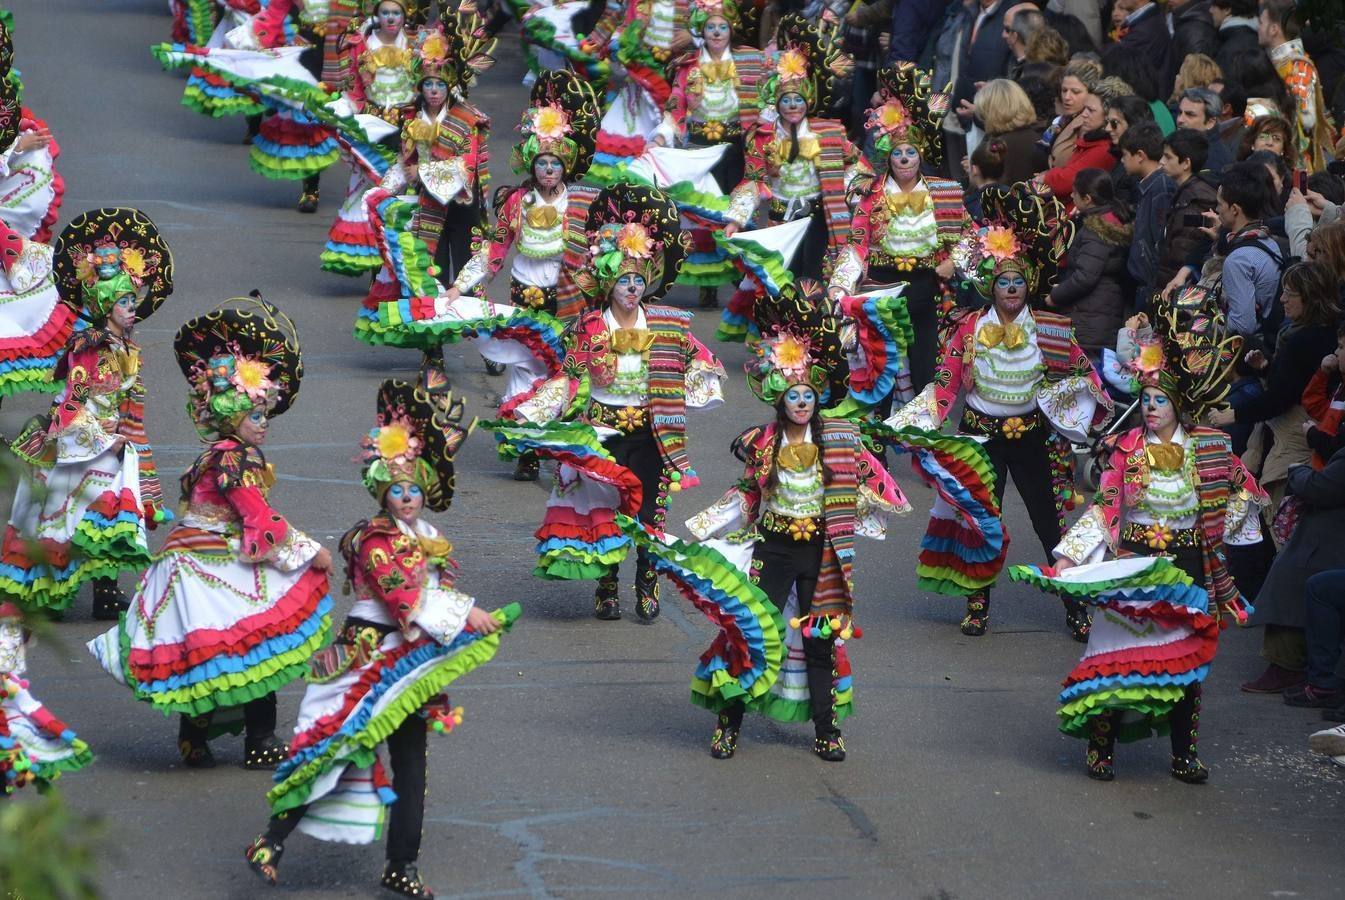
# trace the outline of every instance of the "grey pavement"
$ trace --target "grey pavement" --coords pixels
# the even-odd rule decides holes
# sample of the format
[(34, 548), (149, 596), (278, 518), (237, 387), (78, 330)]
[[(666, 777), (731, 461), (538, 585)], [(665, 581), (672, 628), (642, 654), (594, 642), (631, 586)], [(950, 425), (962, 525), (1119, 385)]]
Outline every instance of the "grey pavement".
[[(457, 498), (438, 522), (457, 546), (462, 586), (488, 607), (518, 600), (526, 612), (492, 664), (464, 679), (453, 698), (467, 708), (463, 728), (433, 742), (422, 873), (446, 897), (726, 896), (731, 897), (1341, 897), (1345, 770), (1307, 752), (1306, 735), (1324, 726), (1316, 715), (1236, 688), (1261, 670), (1258, 632), (1228, 631), (1207, 687), (1200, 742), (1212, 781), (1197, 788), (1170, 779), (1166, 739), (1120, 747), (1115, 784), (1095, 784), (1083, 774), (1084, 745), (1057, 732), (1055, 691), (1081, 649), (1067, 637), (1059, 602), (1018, 584), (996, 591), (991, 634), (974, 640), (958, 633), (959, 603), (917, 592), (912, 567), (930, 496), (903, 464), (897, 473), (917, 509), (881, 543), (861, 541), (857, 569), (858, 609), (866, 637), (852, 643), (858, 711), (845, 727), (850, 760), (827, 765), (810, 754), (811, 729), (749, 719), (735, 760), (716, 762), (706, 752), (714, 719), (688, 702), (690, 673), (711, 632), (699, 614), (665, 590), (665, 614), (651, 626), (591, 619), (591, 586), (533, 580), (531, 547), (546, 488), (513, 482), (487, 434), (476, 434), (460, 455)], [(167, 486), (192, 462), (200, 447), (184, 413), (185, 385), (172, 360), (170, 338), (184, 319), (256, 287), (295, 318), (303, 341), (307, 374), (295, 409), (274, 423), (266, 451), (281, 476), (271, 498), (300, 527), (328, 544), (372, 509), (352, 460), (381, 378), (413, 373), (417, 354), (361, 345), (350, 334), (362, 284), (319, 271), (317, 258), (345, 181), (336, 170), (325, 175), (319, 216), (295, 213), (297, 184), (268, 182), (248, 170), (241, 120), (208, 121), (178, 105), (184, 78), (160, 71), (146, 49), (169, 34), (164, 0), (19, 0), (12, 3), (28, 105), (51, 122), (67, 187), (62, 221), (96, 205), (140, 206), (156, 220), (176, 254), (177, 292), (137, 333), (146, 350), (147, 426)], [(186, 772), (176, 760), (176, 726), (100, 673), (81, 645), (103, 627), (89, 619), (87, 595), (30, 660), (35, 693), (93, 745), (96, 764), (58, 783), (75, 808), (102, 816), (111, 825), (98, 881), (109, 898), (377, 897), (383, 848), (323, 844), (297, 834), (288, 844), (280, 888), (267, 889), (245, 869), (241, 851), (265, 824), (268, 775), (241, 770), (241, 740), (218, 740), (219, 769)], [(710, 503), (740, 474), (727, 448), (736, 431), (769, 415), (744, 387), (740, 346), (719, 346), (732, 379), (727, 408), (691, 417), (691, 454), (704, 486), (674, 499), (674, 522)], [(508, 148), (525, 99), (517, 38), (510, 31), (473, 99), (494, 118), (494, 183), (509, 183)], [(470, 350), (450, 349), (451, 374), (474, 414), (489, 416), (500, 387)], [(1015, 562), (1038, 562), (1025, 513), (1012, 490), (1007, 505)], [(44, 399), (5, 402), (0, 430), (11, 436)], [(292, 720), (303, 687), (297, 683), (280, 692), (281, 726)], [(695, 333), (711, 342), (715, 317), (699, 313)], [(673, 302), (694, 305), (694, 293), (680, 289)]]

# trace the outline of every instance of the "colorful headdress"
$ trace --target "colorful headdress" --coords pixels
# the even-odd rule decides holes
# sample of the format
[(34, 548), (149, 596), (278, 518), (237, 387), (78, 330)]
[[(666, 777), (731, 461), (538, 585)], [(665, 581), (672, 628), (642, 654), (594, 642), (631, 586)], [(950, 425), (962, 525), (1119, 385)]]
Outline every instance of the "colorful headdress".
[(690, 30), (693, 34), (701, 35), (705, 24), (710, 16), (719, 16), (728, 21), (732, 29), (737, 33), (742, 27), (742, 16), (735, 0), (692, 0), (689, 21)]
[(819, 29), (796, 13), (781, 18), (777, 31), (778, 50), (774, 71), (766, 77), (758, 93), (764, 118), (771, 120), (775, 113), (775, 105), (784, 94), (795, 93), (804, 97), (810, 111), (826, 109), (832, 105), (836, 78), (852, 69), (852, 59), (840, 51), (835, 41), (825, 36)]
[(845, 394), (846, 369), (840, 334), (840, 323), (832, 313), (822, 285), (810, 278), (784, 286), (777, 296), (767, 295), (758, 300), (755, 313), (761, 337), (749, 346), (751, 356), (745, 365), (749, 387), (758, 398), (772, 405), (793, 385), (808, 385), (818, 392), (820, 405)]
[(279, 416), (289, 408), (298, 392), (303, 372), (299, 342), (293, 321), (254, 291), (251, 296), (227, 300), (211, 311), (184, 324), (174, 337), (173, 346), (179, 367), (190, 386), (188, 410), (200, 434), (209, 441), (232, 434), (240, 420), (253, 410), (264, 409), (270, 417)]
[(575, 280), (583, 292), (596, 301), (604, 300), (622, 274), (639, 274), (646, 282), (645, 303), (655, 302), (664, 296), (677, 278), (689, 239), (682, 231), (676, 205), (666, 194), (655, 188), (627, 183), (618, 183), (602, 190), (590, 206), (587, 223), (591, 265), (575, 274)]
[(543, 70), (532, 87), (530, 106), (524, 113), (519, 129), (525, 139), (513, 148), (510, 161), (513, 169), (521, 175), (531, 176), (533, 163), (539, 155), (554, 155), (563, 162), (568, 180), (575, 180), (586, 173), (592, 161), (601, 111), (591, 85), (571, 70)]
[(936, 166), (942, 163), (943, 147), (941, 123), (948, 112), (950, 101), (949, 94), (932, 91), (929, 73), (908, 62), (882, 69), (878, 74), (881, 102), (868, 113), (867, 126), (875, 138), (875, 147), (884, 158), (899, 144), (907, 143), (917, 147), (925, 163)]
[(105, 319), (116, 299), (130, 290), (138, 296), (137, 319), (144, 320), (156, 310), (173, 290), (173, 256), (152, 220), (137, 208), (103, 208), (85, 212), (70, 222), (57, 238), (53, 260), (53, 275), (62, 300), (86, 320), (99, 322)]
[[(439, 27), (422, 33), (418, 46), (424, 48), (428, 43), (431, 53), (427, 59), (436, 60), (433, 75), (442, 79), (447, 83), (450, 95), (456, 99), (465, 101), (478, 76), (494, 65), (496, 59), (490, 55), (496, 44), (496, 39), (486, 33), (483, 20), (475, 13), (467, 14), (445, 8), (439, 16)], [(417, 83), (429, 76), (423, 71), (417, 77)], [(441, 52), (439, 41), (444, 45)]]
[(958, 267), (982, 296), (992, 297), (995, 278), (1002, 273), (1012, 271), (1021, 273), (1027, 282), (1029, 298), (1052, 286), (1074, 233), (1074, 225), (1065, 214), (1064, 207), (1045, 189), (1038, 189), (1025, 182), (1010, 186), (995, 185), (986, 188), (982, 194), (983, 216), (975, 228), (967, 231), (952, 253)]
[(453, 457), (476, 423), (462, 427), (465, 408), (463, 401), (449, 394), (431, 394), (418, 385), (390, 378), (382, 383), (378, 394), (376, 424), (361, 442), (364, 486), (381, 503), (387, 488), (400, 481), (408, 481), (419, 486), (424, 493), (426, 506), (435, 512), (449, 508), (454, 491)]
[(1128, 332), (1129, 346), (1118, 350), (1118, 362), (1122, 372), (1130, 378), (1129, 391), (1136, 394), (1144, 387), (1154, 387), (1164, 392), (1190, 421), (1200, 420), (1207, 411), (1222, 406), (1231, 384), (1231, 374), (1239, 356), (1243, 340), (1240, 335), (1229, 333), (1224, 315), (1214, 294), (1202, 287), (1191, 286), (1164, 299), (1155, 297), (1152, 317), (1146, 326)]

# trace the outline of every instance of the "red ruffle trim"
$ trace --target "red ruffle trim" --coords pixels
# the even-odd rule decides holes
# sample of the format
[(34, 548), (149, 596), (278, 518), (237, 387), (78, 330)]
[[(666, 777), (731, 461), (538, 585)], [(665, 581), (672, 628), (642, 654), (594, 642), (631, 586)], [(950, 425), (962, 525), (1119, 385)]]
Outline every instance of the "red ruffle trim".
[(300, 123), (287, 116), (273, 115), (262, 120), (259, 131), (262, 137), (282, 146), (300, 146), (315, 147), (320, 145), (330, 137), (330, 131), (325, 125)]
[[(0, 544), (0, 559), (7, 565), (26, 571), (34, 567), (36, 563), (29, 554), (29, 550), (33, 543), (22, 538), (12, 526), (6, 526), (2, 544)], [(40, 539), (35, 542), (41, 562), (55, 569), (64, 568), (70, 562), (72, 545), (67, 542), (59, 542), (48, 539)]]
[(339, 218), (334, 221), (328, 232), (329, 239), (336, 243), (377, 248), (377, 238), (370, 223), (355, 223)]
[(632, 517), (637, 515), (642, 502), (644, 487), (633, 471), (610, 460), (590, 455), (581, 460), (568, 450), (548, 448), (543, 446), (533, 450), (539, 457), (555, 459), (583, 472), (593, 480), (616, 487), (621, 499), (620, 511)]
[(600, 130), (596, 142), (597, 152), (623, 157), (638, 157), (643, 153), (646, 147), (646, 142), (643, 137), (616, 135)]
[(103, 492), (96, 500), (89, 505), (88, 509), (96, 514), (108, 519), (114, 519), (121, 511), (139, 515), (139, 511), (134, 494), (129, 489), (124, 489), (118, 494), (108, 491)]
[(368, 292), (362, 302), (363, 308), (376, 313), (380, 302), (390, 302), (398, 300), (399, 287), (395, 280), (385, 281), (375, 279), (371, 284)]
[(983, 533), (976, 529), (970, 528), (958, 519), (951, 519), (930, 517), (926, 533), (929, 537), (956, 541), (958, 545), (969, 550), (984, 548), (988, 546)]
[(614, 511), (604, 508), (593, 509), (589, 514), (582, 514), (569, 507), (553, 506), (547, 508), (541, 525), (533, 535), (539, 540), (556, 539), (577, 540), (592, 544), (604, 539), (622, 536), (623, 532), (616, 522)]
[(44, 325), (31, 335), (13, 337), (0, 339), (0, 360), (54, 357), (64, 347), (72, 332), (75, 319), (74, 313), (65, 303), (57, 301), (51, 315)]
[(495, 335), (497, 339), (516, 341), (524, 346), (537, 358), (543, 363), (548, 373), (554, 373), (559, 371), (561, 367), (561, 362), (553, 347), (532, 328), (520, 325), (499, 330)]
[(48, 711), (45, 706), (40, 706), (35, 710), (25, 713), (26, 717), (36, 724), (40, 729), (55, 738), (60, 738), (65, 731), (70, 730), (69, 725)]
[(1149, 675), (1165, 673), (1183, 673), (1212, 662), (1217, 650), (1217, 638), (1197, 635), (1165, 645), (1137, 647), (1086, 658), (1073, 668), (1063, 683), (1067, 686), (1094, 678), (1134, 674)]
[(384, 670), (398, 663), (404, 656), (427, 643), (428, 638), (413, 642), (407, 642), (368, 664), (358, 680), (344, 691), (342, 706), (336, 711), (318, 718), (310, 727), (294, 735), (290, 742), (291, 755), (326, 739), (339, 730), (354, 709), (380, 679)]
[(293, 633), (301, 623), (312, 617), (328, 589), (327, 574), (310, 568), (271, 609), (244, 618), (228, 628), (192, 630), (182, 641), (146, 649), (132, 648), (128, 656), (128, 665), (135, 680), (141, 683), (163, 679), (171, 675), (179, 674), (207, 660), (224, 655), (242, 655), (252, 648), (273, 637)]

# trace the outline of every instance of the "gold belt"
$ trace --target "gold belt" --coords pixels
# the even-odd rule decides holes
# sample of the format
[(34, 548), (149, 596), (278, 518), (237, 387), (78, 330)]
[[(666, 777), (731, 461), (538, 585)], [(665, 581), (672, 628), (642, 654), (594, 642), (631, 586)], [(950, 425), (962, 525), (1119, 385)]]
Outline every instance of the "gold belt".
[(588, 417), (591, 424), (611, 427), (624, 434), (629, 434), (649, 428), (648, 410), (645, 406), (627, 406), (623, 407), (609, 406), (596, 401), (591, 401), (588, 408)]
[(803, 542), (812, 540), (819, 535), (822, 522), (820, 518), (811, 516), (801, 517), (783, 516), (767, 509), (762, 516), (759, 523), (760, 530), (770, 533), (789, 537), (796, 541)]
[(1132, 522), (1126, 524), (1121, 531), (1121, 540), (1144, 545), (1154, 550), (1183, 549), (1195, 549), (1201, 547), (1199, 531), (1195, 528), (1173, 528), (1159, 524), (1145, 524)]

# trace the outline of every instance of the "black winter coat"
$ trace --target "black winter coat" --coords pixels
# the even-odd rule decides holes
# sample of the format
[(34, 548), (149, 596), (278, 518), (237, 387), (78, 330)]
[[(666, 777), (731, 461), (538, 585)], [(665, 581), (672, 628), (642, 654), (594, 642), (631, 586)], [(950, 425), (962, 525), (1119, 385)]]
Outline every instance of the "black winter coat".
[(1210, 14), (1210, 0), (1191, 0), (1186, 5), (1172, 14), (1172, 50), (1173, 64), (1169, 79), (1169, 84), (1176, 78), (1177, 71), (1188, 54), (1197, 53), (1215, 57), (1219, 47), (1218, 36)]
[(1173, 46), (1162, 7), (1154, 3), (1140, 19), (1131, 24), (1123, 37), (1119, 40), (1119, 46), (1137, 55), (1154, 69), (1159, 74), (1175, 73), (1172, 61)]
[(1216, 31), (1219, 43), (1215, 58), (1225, 78), (1241, 80), (1242, 60), (1243, 55), (1249, 52), (1255, 53), (1264, 52), (1260, 47), (1256, 29), (1243, 26), (1237, 26)]
[(1087, 351), (1097, 351), (1115, 345), (1117, 333), (1124, 323), (1128, 299), (1123, 283), (1126, 273), (1126, 261), (1133, 235), (1133, 226), (1110, 207), (1094, 207), (1076, 216), (1076, 233), (1068, 252), (1066, 266), (1059, 282), (1050, 293), (1051, 304), (1071, 319), (1080, 346)]
[(1155, 285), (1161, 287), (1169, 283), (1197, 247), (1208, 246), (1209, 241), (1199, 230), (1200, 225), (1185, 225), (1185, 217), (1216, 209), (1217, 189), (1207, 176), (1194, 175), (1178, 188), (1173, 197), (1161, 246)]

